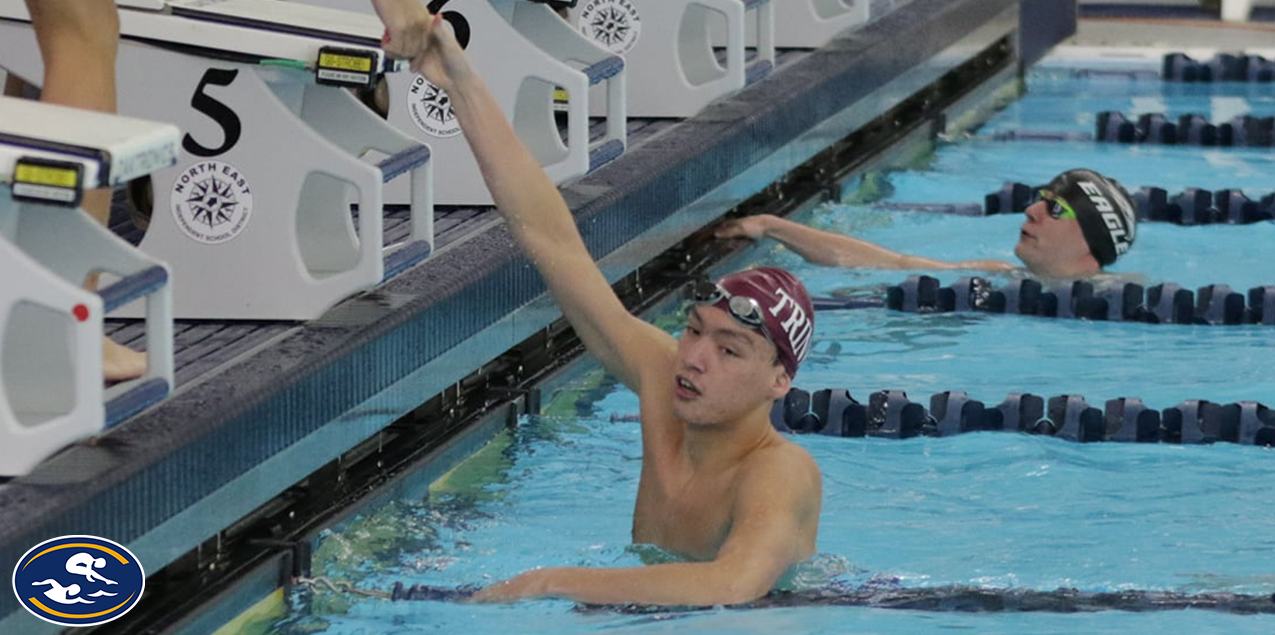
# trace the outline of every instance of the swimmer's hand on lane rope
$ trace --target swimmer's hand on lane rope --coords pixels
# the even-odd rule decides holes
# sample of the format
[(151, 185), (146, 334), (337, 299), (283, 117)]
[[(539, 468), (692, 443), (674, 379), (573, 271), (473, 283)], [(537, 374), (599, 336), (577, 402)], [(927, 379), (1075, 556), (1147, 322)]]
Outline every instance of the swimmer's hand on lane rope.
[(419, 0), (371, 0), (373, 6), (385, 27), (381, 48), (391, 57), (410, 60), (410, 67), (413, 72), (421, 73), (432, 83), (447, 91), (456, 82), (468, 77), (470, 70), (462, 49), (456, 39), (450, 24), (443, 19), (441, 14), (431, 14)]

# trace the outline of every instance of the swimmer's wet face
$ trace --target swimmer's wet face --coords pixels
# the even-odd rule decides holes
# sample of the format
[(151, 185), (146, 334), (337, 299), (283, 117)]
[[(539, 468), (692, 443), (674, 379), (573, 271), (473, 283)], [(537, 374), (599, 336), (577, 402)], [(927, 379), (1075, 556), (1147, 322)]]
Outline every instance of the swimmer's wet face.
[(786, 393), (801, 361), (806, 357), (813, 331), (813, 308), (804, 286), (788, 272), (778, 268), (761, 268), (728, 275), (716, 283), (705, 281), (697, 284), (691, 292), (695, 304), (688, 316), (688, 325), (679, 343), (678, 367), (674, 381), (675, 413), (685, 421), (705, 424), (736, 421), (755, 412)]
[(673, 410), (677, 417), (693, 425), (713, 425), (738, 421), (763, 404), (768, 404), (785, 394), (790, 381), (784, 368), (779, 362), (777, 348), (757, 330), (743, 325), (722, 308), (709, 305), (696, 305), (689, 310), (686, 327), (678, 343), (678, 356), (675, 377)]
[[(1093, 259), (1080, 226), (1074, 215), (1055, 218), (1050, 209), (1057, 206), (1046, 200), (1040, 200), (1028, 206), (1025, 212), (1025, 221), (1021, 226), (1019, 239), (1014, 253), (1034, 273), (1051, 277), (1066, 277), (1075, 262)], [(1098, 265), (1095, 259), (1091, 264), (1096, 271)]]

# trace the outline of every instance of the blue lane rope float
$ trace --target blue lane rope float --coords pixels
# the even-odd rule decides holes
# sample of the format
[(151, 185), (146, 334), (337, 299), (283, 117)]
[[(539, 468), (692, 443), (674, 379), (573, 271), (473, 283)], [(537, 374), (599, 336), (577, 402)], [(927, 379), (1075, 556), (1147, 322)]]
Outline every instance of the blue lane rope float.
[[(1136, 205), (1137, 218), (1141, 222), (1164, 222), (1187, 226), (1219, 224), (1250, 224), (1275, 220), (1275, 193), (1270, 193), (1255, 199), (1248, 196), (1241, 189), (1233, 188), (1213, 191), (1190, 186), (1175, 195), (1163, 187), (1143, 185), (1132, 195)], [(982, 205), (975, 203), (915, 203), (884, 201), (873, 205), (882, 210), (943, 214), (963, 216), (988, 216), (1004, 214), (1019, 214), (1037, 198), (1037, 187), (1019, 182), (1005, 182), (999, 190), (986, 194)]]
[(1250, 324), (1275, 325), (1275, 285), (1254, 287), (1246, 295), (1233, 291), (1228, 285), (1216, 284), (1202, 287), (1194, 292), (1172, 283), (1163, 283), (1147, 288), (1132, 282), (1101, 288), (1080, 279), (1047, 291), (1039, 281), (1031, 279), (1015, 280), (998, 289), (982, 277), (964, 277), (949, 287), (942, 287), (936, 278), (915, 274), (899, 285), (888, 287), (885, 299), (869, 297), (813, 297), (812, 301), (815, 311), (830, 311), (881, 308), (913, 313), (981, 312), (1106, 321), (1129, 321), (1153, 324), (1230, 325)]
[[(1138, 221), (1165, 222), (1188, 226), (1214, 224), (1247, 224), (1275, 220), (1275, 192), (1255, 200), (1248, 197), (1242, 190), (1234, 188), (1212, 191), (1201, 188), (1189, 187), (1172, 196), (1165, 188), (1154, 186), (1142, 186), (1133, 194)], [(999, 190), (985, 194), (982, 215), (1021, 213), (1035, 198), (1037, 189), (1025, 183), (1005, 182)], [(922, 206), (911, 206), (897, 203), (886, 209), (902, 209), (971, 215), (968, 205), (954, 204), (948, 205), (926, 204)]]
[(1206, 61), (1198, 61), (1183, 53), (1169, 53), (1164, 56), (1160, 77), (1165, 81), (1194, 83), (1231, 82), (1268, 83), (1275, 80), (1275, 60), (1269, 60), (1259, 55), (1221, 53)]
[(1103, 111), (1095, 118), (1095, 132), (1066, 131), (1007, 130), (994, 133), (991, 138), (995, 141), (1075, 142), (1093, 142), (1129, 144), (1201, 146), (1206, 147), (1271, 147), (1275, 142), (1275, 117), (1258, 117), (1250, 115), (1239, 115), (1224, 123), (1213, 123), (1200, 114), (1183, 114), (1175, 121), (1160, 113), (1144, 113), (1132, 118), (1118, 111)]
[[(1098, 288), (1090, 281), (1078, 280), (1048, 290), (1038, 281), (1031, 279), (1014, 280), (997, 290), (988, 279), (977, 277), (962, 277), (949, 287), (942, 287), (936, 278), (915, 274), (901, 284), (887, 288), (885, 306), (892, 310), (916, 313), (944, 313), (958, 311), (971, 311), (1104, 321), (1128, 321), (1157, 324), (1226, 325), (1254, 324), (1275, 325), (1275, 285), (1254, 287), (1244, 295), (1223, 284), (1208, 285), (1193, 292), (1173, 283), (1163, 283), (1146, 288), (1136, 283), (1129, 282)], [(827, 310), (858, 307), (836, 307), (832, 299), (821, 299), (817, 306)]]
[(1275, 138), (1275, 117), (1257, 117), (1249, 115), (1239, 115), (1224, 123), (1214, 124), (1199, 114), (1183, 114), (1175, 121), (1160, 113), (1144, 113), (1133, 119), (1118, 111), (1103, 111), (1096, 118), (1094, 139), (1099, 142), (1133, 144), (1256, 147), (1271, 147)]
[[(903, 586), (896, 579), (874, 580), (862, 584), (836, 582), (820, 588), (798, 591), (774, 591), (755, 601), (726, 607), (733, 610), (818, 606), (855, 606), (884, 609), (938, 612), (1037, 612), (1068, 613), (1110, 611), (1143, 612), (1194, 609), (1236, 614), (1275, 614), (1275, 595), (1240, 594), (1227, 592), (1188, 594), (1169, 591), (1127, 590), (1108, 592), (1061, 588), (1046, 590), (980, 587), (961, 585), (911, 588)], [(407, 586), (398, 581), (390, 591), (359, 589), (349, 582), (324, 578), (299, 579), (297, 583), (314, 591), (346, 593), (393, 602), (409, 601), (462, 602), (471, 598), (478, 588), (469, 585), (456, 588), (418, 584)], [(707, 609), (713, 607), (676, 607), (629, 605), (582, 605), (574, 610), (584, 613), (661, 614)]]
[(1043, 435), (1082, 443), (1102, 441), (1183, 444), (1227, 442), (1245, 445), (1275, 446), (1275, 411), (1253, 400), (1220, 405), (1206, 400), (1188, 400), (1161, 411), (1150, 407), (1134, 396), (1108, 400), (1101, 409), (1089, 405), (1082, 395), (1063, 395), (1046, 398), (1028, 393), (1011, 393), (999, 404), (991, 407), (959, 390), (932, 394), (928, 407), (910, 400), (904, 391), (888, 390), (871, 393), (866, 403), (859, 402), (845, 389), (824, 389), (812, 393), (794, 387), (784, 398), (776, 401), (771, 412), (771, 424), (781, 432), (819, 434), (827, 436), (903, 439), (918, 437), (946, 437), (969, 432), (1002, 431)]

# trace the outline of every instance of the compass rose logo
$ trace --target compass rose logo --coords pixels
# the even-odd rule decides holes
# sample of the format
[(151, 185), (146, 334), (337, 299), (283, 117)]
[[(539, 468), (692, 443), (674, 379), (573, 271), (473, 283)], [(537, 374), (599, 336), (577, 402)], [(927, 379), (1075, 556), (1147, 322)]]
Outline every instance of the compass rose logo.
[(172, 210), (179, 226), (186, 235), (199, 242), (207, 244), (217, 244), (227, 242), (240, 234), (246, 225), (252, 212), (253, 197), (251, 188), (246, 179), (237, 168), (229, 164), (217, 161), (204, 161), (192, 165), (182, 172), (174, 183), (171, 194)]
[(641, 28), (640, 16), (630, 0), (591, 0), (585, 4), (578, 18), (578, 27), (582, 33), (614, 53), (622, 55), (632, 49), (639, 37)]
[(430, 135), (445, 138), (460, 134), (461, 130), (446, 92), (420, 75), (416, 74), (407, 95), (409, 112), (412, 120), (418, 128)]

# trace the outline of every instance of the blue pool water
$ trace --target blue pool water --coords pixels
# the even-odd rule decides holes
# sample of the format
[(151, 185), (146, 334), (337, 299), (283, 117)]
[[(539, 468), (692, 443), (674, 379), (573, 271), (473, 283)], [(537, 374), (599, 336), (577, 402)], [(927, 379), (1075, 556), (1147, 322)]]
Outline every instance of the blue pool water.
[[(1267, 594), (1275, 592), (1275, 506), (1270, 505), (1275, 459), (1270, 450), (1226, 444), (1195, 446), (1072, 443), (1024, 434), (984, 433), (903, 441), (797, 437), (821, 465), (825, 494), (817, 558), (802, 577), (809, 584), (897, 579), (910, 588), (962, 584), (992, 587), (1130, 589)], [(529, 419), (428, 501), (397, 501), (323, 535), (316, 572), (349, 580), (366, 589), (385, 589), (397, 581), (445, 586), (486, 584), (541, 565), (637, 566), (642, 558), (629, 544), (629, 530), (641, 459), (638, 425), (611, 419), (638, 411), (634, 394), (605, 382), (576, 398), (568, 413)], [(993, 403), (1009, 392), (1086, 395), (1091, 403), (1134, 395), (1161, 409), (1186, 399), (1275, 401), (1270, 379), (1275, 343), (1270, 327), (1199, 327), (1089, 322), (989, 315), (909, 315), (876, 309), (820, 314), (813, 354), (795, 382), (805, 388), (846, 387), (862, 399), (874, 389), (902, 389), (922, 403), (934, 392), (956, 388)], [(488, 606), (362, 599), (318, 593), (274, 626), (275, 633), (740, 633), (1172, 633), (1275, 633), (1275, 616), (1241, 616), (1205, 612), (965, 615), (830, 607), (704, 611), (650, 615), (581, 612), (561, 600)], [(1139, 98), (1087, 81), (1046, 74), (1029, 77), (1031, 94), (1002, 113), (974, 139), (941, 148), (924, 167), (888, 176), (895, 202), (975, 202), (1006, 180), (1042, 182), (1064, 168), (1090, 165), (1133, 185), (1237, 187), (1263, 194), (1275, 187), (1271, 152), (1061, 144), (993, 143), (980, 135), (1000, 127), (1038, 128)], [(1143, 224), (1135, 251), (1115, 269), (1190, 287), (1221, 281), (1237, 289), (1275, 282), (1269, 254), (1275, 223), (1243, 227), (1183, 227)], [(943, 258), (997, 257), (1011, 260), (1017, 217), (967, 218), (884, 211), (870, 205), (820, 207), (801, 219), (900, 249)], [(877, 294), (909, 272), (845, 271), (812, 266), (770, 243), (748, 254), (753, 263), (791, 266), (817, 294)], [(1176, 110), (1187, 96), (1163, 94), (1154, 83), (1142, 86)], [(1079, 96), (1075, 111), (1059, 112), (1055, 93)], [(945, 272), (939, 279), (950, 284), (960, 272)], [(1272, 107), (1257, 99), (1251, 109)]]

